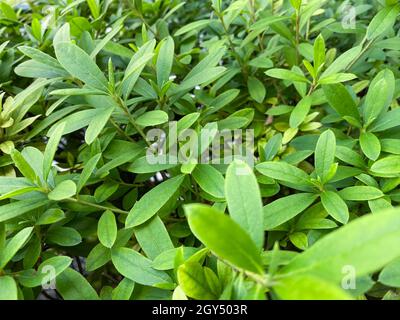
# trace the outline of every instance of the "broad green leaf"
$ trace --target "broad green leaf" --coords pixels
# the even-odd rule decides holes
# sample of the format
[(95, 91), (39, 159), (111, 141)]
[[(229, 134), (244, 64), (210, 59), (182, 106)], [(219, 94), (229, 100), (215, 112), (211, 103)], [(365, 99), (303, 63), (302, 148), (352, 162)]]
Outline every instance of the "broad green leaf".
[(321, 178), (322, 182), (326, 182), (327, 179), (331, 170), (331, 168), (334, 163), (335, 154), (336, 150), (336, 139), (334, 134), (331, 130), (327, 130), (322, 133), (318, 139), (315, 151), (315, 170), (317, 175)]
[(157, 79), (157, 83), (160, 88), (162, 87), (164, 83), (168, 81), (171, 72), (174, 56), (174, 42), (173, 38), (169, 35), (162, 43), (159, 50), (156, 66)]
[(98, 296), (96, 292), (86, 279), (78, 272), (70, 268), (67, 268), (58, 276), (56, 281), (57, 285), (57, 290), (60, 294), (64, 300), (99, 300)]
[(0, 294), (0, 300), (18, 300), (18, 290), (17, 285), (15, 281), (11, 276), (3, 275), (4, 276), (0, 276), (0, 289), (1, 287)]
[(368, 186), (351, 186), (353, 187), (349, 187), (342, 189), (339, 193), (340, 197), (345, 200), (356, 201), (373, 200), (384, 196), (384, 195), (381, 190), (378, 189), (374, 187)]
[(257, 180), (251, 168), (244, 162), (240, 162), (236, 160), (230, 164), (226, 172), (225, 187), (225, 194), (230, 216), (236, 222), (248, 233), (256, 245), (260, 248), (263, 246), (264, 238), (264, 234), (262, 226), (263, 216), (261, 196)]
[[(398, 242), (400, 238), (400, 216), (398, 210), (389, 210), (378, 214), (368, 215), (359, 218), (320, 239), (310, 248), (297, 256), (292, 260), (282, 269), (281, 274), (287, 276), (296, 274), (307, 275), (314, 275), (331, 282), (339, 284), (343, 277), (343, 267), (349, 265), (354, 268), (355, 276), (358, 277), (377, 271), (394, 259), (400, 256), (400, 247), (393, 244)], [(386, 249), (391, 247), (391, 251)]]
[(56, 226), (53, 228), (49, 229), (49, 230), (46, 235), (46, 240), (50, 243), (59, 244), (57, 245), (68, 247), (77, 245), (82, 242), (82, 238), (78, 231), (73, 228), (69, 227), (60, 226)]
[(145, 113), (137, 118), (135, 121), (138, 125), (145, 127), (158, 125), (164, 123), (168, 121), (168, 115), (166, 112), (159, 110), (153, 110), (155, 111), (150, 111)]
[(388, 6), (384, 8), (380, 11), (374, 17), (371, 21), (368, 27), (366, 36), (369, 41), (376, 38), (383, 34), (392, 27), (395, 22), (400, 10), (400, 5), (397, 5), (392, 6)]
[(296, 276), (292, 276), (279, 280), (273, 288), (280, 299), (285, 300), (352, 300), (353, 298), (349, 294), (334, 283), (311, 275), (298, 275)]
[(288, 221), (297, 215), (302, 212), (312, 204), (316, 200), (318, 196), (314, 194), (306, 193), (300, 193), (280, 198), (274, 201), (267, 205), (263, 207), (264, 220), (263, 225), (265, 230), (271, 230), (275, 228)]
[(371, 166), (371, 170), (379, 174), (389, 174), (389, 175), (393, 174), (395, 175), (400, 174), (400, 156), (388, 156), (377, 161)]
[(127, 278), (124, 278), (114, 289), (112, 293), (112, 299), (115, 300), (129, 300), (132, 295), (134, 289), (135, 283), (135, 282)]
[(100, 219), (99, 219), (97, 232), (100, 243), (101, 243), (106, 247), (111, 248), (113, 245), (116, 239), (117, 235), (117, 227), (116, 220), (114, 215), (111, 211), (107, 210), (102, 215)]
[(36, 222), (36, 225), (43, 225), (52, 224), (65, 218), (65, 214), (64, 213), (61, 209), (57, 208), (51, 208), (47, 210), (42, 214), (41, 214), (39, 218)]
[(275, 69), (271, 69), (265, 72), (266, 75), (271, 77), (280, 79), (285, 80), (289, 80), (297, 82), (309, 82), (304, 76), (300, 75), (299, 74), (289, 70), (276, 68)]
[(301, 124), (302, 124), (308, 114), (310, 110), (312, 99), (308, 96), (307, 96), (301, 100), (300, 101), (296, 106), (291, 113), (289, 120), (290, 127), (295, 128), (296, 128)]
[(248, 90), (249, 88), (249, 93), (252, 99), (259, 103), (262, 103), (265, 97), (266, 93), (266, 91), (264, 85), (260, 80), (255, 77), (249, 77), (247, 82)]
[(381, 147), (379, 139), (372, 133), (368, 132), (363, 132), (360, 134), (360, 138), (359, 140), (361, 148), (363, 152), (369, 159), (373, 160), (377, 160), (379, 156), (381, 151)]
[(338, 74), (334, 74), (322, 77), (318, 80), (318, 83), (322, 85), (333, 84), (341, 83), (342, 82), (346, 82), (354, 79), (358, 77), (357, 76), (353, 74), (349, 73), (336, 73)]
[(145, 223), (139, 226), (134, 228), (134, 232), (136, 239), (148, 258), (153, 260), (162, 253), (175, 248), (172, 242), (165, 226), (161, 219), (156, 215)]
[(282, 145), (282, 134), (278, 133), (279, 134), (274, 135), (267, 143), (264, 149), (265, 155), (265, 159), (268, 161), (272, 161), (273, 159), (279, 151)]
[(0, 254), (0, 269), (3, 269), (4, 267), (14, 256), (25, 243), (32, 233), (33, 227), (27, 227), (18, 232), (17, 234), (13, 236), (11, 240), (7, 243), (4, 249)]
[(114, 110), (113, 106), (109, 108), (101, 108), (97, 109), (97, 113), (89, 123), (88, 127), (85, 133), (85, 141), (89, 146), (96, 139), (103, 129), (109, 120)]
[(187, 33), (194, 30), (198, 30), (202, 29), (207, 26), (210, 22), (209, 18), (204, 20), (200, 20), (192, 22), (182, 27), (175, 32), (174, 36), (179, 36)]
[(184, 179), (184, 175), (180, 175), (173, 178), (167, 180), (152, 189), (148, 192), (138, 201), (135, 204), (128, 214), (125, 224), (126, 228), (134, 227), (139, 225), (145, 222), (155, 215), (163, 206), (175, 193), (178, 190)]
[(152, 268), (152, 262), (137, 252), (131, 249), (127, 248), (112, 249), (112, 261), (119, 273), (133, 281), (144, 285), (151, 286), (170, 284), (171, 280), (167, 273)]
[(91, 87), (98, 89), (105, 92), (108, 92), (108, 84), (107, 80), (104, 75), (99, 68), (93, 61), (87, 53), (76, 45), (68, 42), (60, 42), (55, 44), (55, 51), (57, 59), (62, 66), (66, 70), (73, 76), (81, 80)]
[(186, 295), (192, 298), (203, 300), (214, 300), (218, 298), (217, 293), (213, 290), (213, 286), (207, 276), (206, 269), (202, 267), (199, 263), (195, 262), (189, 262), (180, 266), (178, 269), (177, 275), (180, 286)]
[(395, 79), (392, 70), (386, 69), (380, 72), (372, 81), (369, 88), (365, 101), (365, 105), (363, 111), (364, 122), (366, 126), (372, 123), (382, 112), (386, 111), (391, 102), (393, 96)]
[(195, 167), (192, 173), (192, 175), (196, 182), (199, 184), (200, 188), (214, 197), (223, 199), (225, 197), (224, 190), (224, 185), (225, 181), (221, 173), (216, 169), (212, 166), (207, 164), (200, 164)]
[(262, 174), (271, 178), (295, 184), (298, 184), (307, 186), (311, 186), (310, 178), (304, 171), (296, 167), (285, 162), (275, 162), (270, 161), (264, 162), (256, 165), (256, 169)]
[(39, 178), (38, 177), (34, 170), (19, 151), (15, 149), (14, 148), (11, 154), (12, 159), (15, 165), (18, 169), (23, 175), (25, 177), (29, 180), (34, 183), (37, 183)]
[(76, 184), (71, 180), (65, 180), (61, 182), (47, 195), (50, 200), (57, 201), (63, 200), (71, 197), (75, 195), (76, 193)]
[(325, 63), (325, 42), (323, 37), (321, 33), (316, 39), (314, 43), (314, 67), (317, 72), (321, 66)]
[(188, 220), (190, 228), (195, 236), (202, 242), (221, 259), (225, 260), (232, 264), (238, 268), (262, 274), (263, 272), (259, 249), (251, 239), (249, 235), (231, 218), (208, 206), (199, 204), (191, 204), (184, 207)]
[(400, 287), (400, 275), (399, 271), (400, 267), (400, 259), (398, 258), (397, 258), (386, 266), (379, 275), (379, 282), (385, 285), (392, 287)]
[(340, 84), (332, 84), (330, 85), (326, 85), (322, 86), (325, 96), (327, 99), (330, 106), (343, 118), (348, 117), (354, 119), (358, 122), (360, 117), (359, 112), (357, 106), (352, 97), (344, 85)]
[(32, 200), (27, 200), (12, 202), (11, 203), (0, 206), (0, 222), (6, 221), (24, 214), (25, 213), (30, 211), (41, 207), (46, 205), (49, 201), (41, 199), (36, 199)]
[(325, 191), (321, 193), (321, 201), (325, 209), (328, 213), (331, 216), (336, 220), (342, 223), (342, 224), (346, 224), (348, 222), (349, 218), (349, 213), (348, 208), (346, 204), (343, 200), (336, 192), (330, 191)]

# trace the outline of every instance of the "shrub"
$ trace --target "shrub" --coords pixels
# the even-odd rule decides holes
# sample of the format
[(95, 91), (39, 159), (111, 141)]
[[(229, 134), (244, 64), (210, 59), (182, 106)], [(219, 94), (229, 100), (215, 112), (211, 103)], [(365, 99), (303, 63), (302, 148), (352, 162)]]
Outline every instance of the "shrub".
[(394, 208), (399, 201), (400, 167), (400, 84), (399, 79), (400, 45), (397, 1), (366, 1), (294, 0), (264, 1), (260, 0), (212, 1), (145, 0), (111, 1), (2, 1), (0, 5), (0, 100), (0, 299), (306, 299), (399, 298), (400, 276), (400, 211)]

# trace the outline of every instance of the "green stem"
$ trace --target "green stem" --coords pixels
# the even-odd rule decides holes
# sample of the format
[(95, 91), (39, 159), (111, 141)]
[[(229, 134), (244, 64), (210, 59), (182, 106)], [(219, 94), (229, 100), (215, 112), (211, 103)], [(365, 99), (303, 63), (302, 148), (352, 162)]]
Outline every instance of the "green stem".
[(85, 205), (102, 210), (109, 210), (115, 212), (115, 213), (128, 214), (129, 212), (127, 211), (116, 208), (115, 208), (104, 206), (86, 201), (74, 198), (68, 198), (63, 200), (64, 201), (72, 202), (80, 204)]

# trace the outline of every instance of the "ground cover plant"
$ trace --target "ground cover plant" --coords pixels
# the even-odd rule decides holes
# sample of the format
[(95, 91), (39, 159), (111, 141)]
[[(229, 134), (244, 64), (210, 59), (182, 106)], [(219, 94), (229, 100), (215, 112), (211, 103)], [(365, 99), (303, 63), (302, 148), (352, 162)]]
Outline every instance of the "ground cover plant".
[(207, 1), (149, 0), (0, 1), (0, 299), (119, 299), (123, 300), (166, 299), (399, 299), (400, 295), (400, 197), (400, 42), (399, 1), (266, 0)]

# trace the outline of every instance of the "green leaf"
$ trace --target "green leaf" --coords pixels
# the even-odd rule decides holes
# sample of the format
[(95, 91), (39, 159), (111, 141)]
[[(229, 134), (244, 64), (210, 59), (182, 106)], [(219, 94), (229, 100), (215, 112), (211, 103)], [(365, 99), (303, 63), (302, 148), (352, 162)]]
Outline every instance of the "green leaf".
[(207, 164), (200, 164), (195, 167), (192, 173), (192, 175), (195, 180), (199, 185), (202, 190), (215, 197), (221, 199), (225, 198), (224, 189), (224, 185), (225, 181), (221, 173), (216, 169), (212, 166)]
[(271, 178), (282, 181), (306, 186), (312, 186), (309, 176), (302, 170), (296, 167), (285, 162), (275, 162), (270, 161), (264, 162), (256, 165), (256, 169), (262, 174)]
[(34, 170), (19, 151), (15, 149), (12, 150), (11, 156), (14, 163), (19, 170), (23, 175), (25, 177), (29, 180), (34, 183), (38, 183), (38, 177)]
[(160, 89), (163, 85), (163, 84), (168, 81), (171, 72), (174, 56), (174, 42), (173, 37), (169, 36), (162, 42), (160, 46), (156, 65), (157, 83)]
[(327, 99), (329, 104), (342, 118), (349, 117), (359, 122), (359, 117), (360, 119), (359, 112), (357, 106), (352, 97), (344, 85), (340, 84), (333, 84), (327, 85), (322, 86), (325, 96)]
[(39, 218), (36, 222), (36, 225), (43, 225), (52, 224), (65, 218), (65, 214), (64, 213), (61, 209), (57, 208), (52, 208), (47, 210), (42, 214), (41, 214)]
[(300, 193), (280, 198), (274, 201), (267, 205), (263, 207), (264, 220), (263, 225), (265, 230), (271, 230), (279, 226), (288, 221), (297, 215), (302, 212), (314, 202), (318, 196), (314, 194), (306, 193)]
[(187, 33), (194, 30), (198, 30), (202, 29), (207, 26), (210, 22), (210, 20), (208, 19), (203, 19), (205, 20), (200, 20), (189, 23), (179, 29), (175, 32), (174, 36), (179, 36)]
[(321, 193), (321, 201), (325, 209), (328, 213), (330, 215), (336, 220), (342, 223), (342, 224), (346, 224), (348, 222), (349, 218), (349, 213), (348, 208), (346, 204), (343, 200), (336, 192), (330, 191), (325, 191)]
[(299, 102), (296, 106), (292, 111), (289, 119), (289, 123), (291, 128), (296, 128), (301, 124), (302, 124), (308, 114), (310, 110), (312, 100), (308, 95), (301, 100)]
[(58, 245), (66, 247), (73, 246), (77, 245), (82, 242), (82, 238), (78, 231), (70, 227), (56, 226), (56, 227), (49, 229), (49, 230), (46, 235), (46, 240), (50, 243), (58, 244)]
[(63, 200), (71, 197), (75, 195), (76, 193), (76, 184), (71, 180), (65, 180), (61, 182), (47, 195), (50, 200), (57, 201)]
[(14, 279), (10, 276), (0, 276), (0, 289), (1, 287), (0, 294), (0, 300), (18, 300), (18, 290), (17, 285)]
[(162, 253), (174, 248), (174, 246), (169, 235), (165, 226), (161, 219), (156, 215), (145, 223), (139, 226), (134, 228), (134, 233), (137, 241), (142, 249), (149, 258), (153, 260)]
[(32, 233), (33, 227), (27, 227), (18, 232), (7, 244), (0, 254), (0, 269), (3, 269), (5, 266), (23, 246)]
[(357, 76), (353, 74), (349, 73), (336, 73), (338, 74), (334, 74), (322, 77), (318, 80), (319, 85), (335, 84), (352, 80), (356, 78), (357, 78)]
[(379, 156), (381, 151), (381, 147), (379, 139), (372, 133), (368, 132), (363, 132), (360, 134), (360, 138), (359, 140), (361, 148), (363, 152), (369, 159), (373, 160), (377, 160)]
[(334, 283), (325, 280), (311, 275), (300, 275), (296, 276), (291, 276), (280, 280), (273, 288), (280, 299), (285, 300), (352, 300), (353, 298), (347, 293)]
[(284, 80), (288, 80), (298, 82), (310, 82), (304, 76), (300, 75), (299, 74), (289, 70), (277, 68), (275, 68), (269, 70), (265, 72), (266, 75), (271, 77)]
[(345, 200), (354, 201), (360, 201), (371, 200), (379, 198), (384, 196), (384, 195), (381, 190), (378, 189), (374, 187), (368, 186), (351, 186), (353, 187), (349, 187), (342, 189), (339, 193), (340, 197)]
[(330, 130), (325, 130), (320, 136), (317, 142), (315, 153), (315, 170), (317, 175), (321, 178), (322, 182), (326, 182), (329, 176), (329, 174), (334, 163), (335, 154), (336, 150), (336, 139), (334, 133)]
[(316, 39), (314, 43), (314, 68), (317, 72), (319, 70), (321, 66), (325, 63), (325, 42), (323, 37), (321, 33)]
[(390, 174), (388, 175), (395, 174), (400, 174), (400, 156), (388, 156), (377, 161), (371, 166), (371, 170), (375, 173), (382, 174)]
[(76, 192), (79, 193), (89, 179), (95, 169), (98, 162), (101, 157), (101, 153), (98, 153), (88, 160), (83, 169), (79, 177), (78, 184), (77, 182)]
[(115, 300), (129, 300), (133, 292), (135, 286), (135, 282), (127, 278), (124, 278), (114, 289), (112, 293), (112, 299)]
[(44, 151), (43, 168), (43, 177), (44, 181), (47, 181), (48, 176), (51, 169), (54, 157), (58, 148), (59, 143), (63, 134), (65, 127), (65, 123), (59, 123), (55, 128), (52, 135), (50, 137), (46, 146), (45, 153)]
[(263, 246), (264, 240), (264, 234), (262, 226), (263, 216), (262, 204), (260, 190), (255, 176), (251, 168), (244, 162), (236, 160), (229, 165), (226, 173), (225, 188), (226, 200), (231, 218), (241, 226), (250, 236), (259, 249)]
[(388, 30), (393, 27), (400, 10), (400, 6), (398, 4), (393, 6), (388, 6), (384, 8), (380, 11), (374, 17), (371, 21), (367, 29), (366, 39), (370, 40), (374, 39), (385, 33)]
[(392, 100), (394, 92), (395, 86), (395, 80), (392, 70), (386, 69), (380, 72), (372, 81), (365, 99), (365, 105), (363, 110), (363, 114), (365, 126), (367, 126), (373, 122), (382, 112), (386, 111), (390, 104)]
[(237, 267), (249, 271), (262, 274), (263, 271), (259, 249), (251, 239), (249, 235), (234, 221), (228, 216), (208, 206), (199, 204), (190, 204), (183, 207), (187, 216), (190, 228), (195, 236), (220, 258), (227, 261)]
[(144, 127), (158, 125), (164, 123), (168, 121), (168, 115), (166, 112), (159, 110), (153, 110), (155, 111), (151, 111), (147, 112), (140, 116), (135, 120), (136, 124), (137, 124)]
[(110, 117), (114, 110), (114, 106), (107, 108), (98, 108), (96, 114), (93, 118), (89, 123), (88, 127), (85, 133), (85, 141), (89, 146), (96, 139), (103, 129), (109, 120)]
[(28, 200), (12, 202), (11, 203), (0, 206), (0, 222), (6, 221), (24, 214), (25, 213), (30, 211), (41, 207), (49, 203), (47, 202), (49, 201), (43, 199), (39, 200), (37, 199), (33, 199), (35, 200)]
[(178, 269), (177, 275), (180, 286), (183, 290), (186, 295), (190, 297), (195, 299), (206, 300), (214, 300), (218, 299), (218, 295), (213, 289), (212, 283), (210, 283), (210, 280), (207, 275), (206, 269), (202, 267), (199, 263), (195, 262), (188, 262), (181, 265)]
[(272, 161), (273, 159), (279, 151), (282, 145), (282, 134), (279, 133), (275, 135), (269, 140), (268, 141), (264, 149), (265, 155), (265, 159), (268, 161)]
[(99, 68), (93, 61), (87, 53), (83, 50), (74, 44), (67, 42), (57, 42), (54, 47), (57, 59), (64, 69), (68, 71), (71, 75), (86, 83), (87, 85), (105, 92), (108, 92), (108, 84), (107, 80), (104, 75)]
[(70, 268), (66, 268), (57, 278), (57, 290), (60, 294), (64, 300), (99, 300), (98, 296), (96, 292), (86, 279), (78, 272)]
[(392, 287), (400, 287), (400, 276), (399, 272), (400, 266), (400, 259), (398, 258), (391, 262), (383, 269), (379, 275), (378, 281), (383, 284)]
[(184, 179), (184, 175), (180, 175), (173, 178), (167, 180), (163, 182), (148, 192), (138, 201), (135, 204), (128, 214), (125, 224), (126, 228), (134, 227), (139, 225), (145, 222), (155, 215), (163, 206), (175, 193), (178, 190)]
[[(331, 282), (339, 284), (343, 277), (343, 267), (349, 265), (353, 267), (355, 272), (355, 276), (358, 277), (377, 271), (394, 259), (400, 256), (400, 247), (392, 245), (400, 240), (400, 216), (398, 210), (391, 210), (377, 214), (367, 215), (359, 218), (320, 239), (306, 251), (298, 255), (285, 266), (281, 272), (282, 276), (291, 274), (314, 275)], [(391, 247), (391, 251), (386, 249)]]
[(259, 103), (262, 103), (265, 97), (266, 93), (266, 91), (264, 85), (261, 81), (254, 77), (249, 77), (247, 82), (248, 90), (249, 88), (249, 93), (252, 99)]
[(112, 261), (115, 267), (119, 273), (133, 281), (144, 285), (153, 286), (161, 285), (171, 283), (171, 280), (167, 273), (152, 268), (152, 262), (137, 252), (131, 249), (125, 248), (112, 249)]
[(105, 247), (110, 248), (112, 247), (117, 237), (117, 227), (116, 220), (114, 215), (111, 211), (107, 210), (102, 215), (100, 219), (99, 219), (97, 232), (100, 243), (102, 243)]

